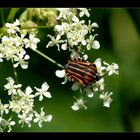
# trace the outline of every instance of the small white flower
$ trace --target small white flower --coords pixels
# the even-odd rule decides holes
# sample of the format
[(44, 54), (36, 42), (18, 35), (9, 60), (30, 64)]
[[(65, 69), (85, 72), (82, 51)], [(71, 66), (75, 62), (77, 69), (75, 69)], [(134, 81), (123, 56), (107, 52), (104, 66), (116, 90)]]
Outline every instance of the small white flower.
[(2, 118), (0, 118), (0, 126), (1, 126), (5, 129), (7, 127), (8, 127), (8, 131), (6, 132), (10, 132), (12, 130), (11, 126), (15, 125), (15, 121), (11, 121), (11, 117), (7, 120), (6, 120)]
[(100, 80), (95, 83), (92, 84), (92, 87), (93, 91), (97, 92), (98, 91), (103, 91), (104, 89), (104, 78), (101, 78)]
[(90, 15), (87, 8), (79, 8), (77, 9), (81, 10), (79, 14), (80, 17), (83, 17), (85, 14), (88, 18)]
[(87, 28), (90, 34), (92, 30), (93, 31), (95, 30), (93, 29), (94, 27), (97, 28), (99, 27), (97, 23), (95, 22), (94, 21), (91, 25), (91, 20), (89, 20), (89, 24), (88, 24)]
[(87, 38), (87, 43), (88, 43), (86, 47), (87, 47), (87, 50), (90, 50), (91, 48), (95, 49), (99, 49), (100, 47), (100, 45), (98, 41), (93, 39), (96, 37), (91, 35), (90, 35), (88, 40)]
[(78, 17), (74, 16), (73, 15), (72, 21), (75, 21), (73, 22), (78, 23), (79, 21)]
[(76, 111), (80, 109), (80, 108), (87, 109), (87, 108), (84, 104), (85, 100), (84, 102), (83, 97), (82, 97), (78, 99), (76, 98), (75, 97), (76, 101), (77, 102), (73, 102), (75, 103), (70, 107), (75, 111)]
[(23, 69), (27, 69), (28, 67), (28, 62), (24, 60), (28, 60), (30, 57), (30, 56), (26, 54), (27, 55), (23, 55), (21, 52), (20, 54), (17, 55), (19, 56), (15, 56), (14, 59), (15, 61), (19, 61), (12, 66), (17, 67), (18, 67), (19, 63), (20, 65)]
[(60, 40), (61, 36), (62, 35), (57, 35), (55, 39), (53, 36), (49, 35), (47, 36), (50, 37), (52, 41), (49, 41), (47, 45), (46, 46), (47, 49), (49, 46), (51, 47), (55, 45), (58, 47), (58, 51), (60, 51), (59, 44), (59, 43), (63, 43), (64, 41), (65, 40)]
[(22, 86), (21, 84), (17, 84), (16, 86), (14, 79), (12, 77), (9, 77), (5, 79), (9, 82), (5, 85), (4, 86), (5, 90), (8, 90), (8, 95), (15, 94), (17, 94), (16, 90), (19, 88), (23, 87)]
[(4, 112), (7, 114), (9, 113), (9, 108), (8, 110), (9, 104), (2, 104), (0, 99), (0, 115), (2, 116)]
[(84, 90), (85, 93), (86, 91), (87, 96), (90, 98), (92, 98), (94, 94), (93, 91), (90, 86), (87, 86)]
[(113, 63), (110, 65), (104, 61), (105, 62), (103, 62), (106, 66), (107, 64), (106, 71), (108, 71), (108, 74), (109, 76), (113, 74), (117, 74), (118, 75), (119, 74), (118, 70), (119, 66), (115, 63)]
[[(54, 29), (55, 30), (59, 32), (63, 31), (63, 29), (64, 29), (62, 25), (56, 25)], [(62, 35), (65, 33), (63, 32), (64, 33), (60, 35)]]
[(35, 34), (31, 33), (29, 35), (29, 39), (25, 38), (23, 41), (25, 45), (25, 48), (28, 48), (29, 47), (33, 49), (34, 50), (38, 49), (37, 48), (37, 43), (41, 42), (40, 41), (40, 39), (39, 38), (35, 38)]
[(78, 58), (80, 57), (79, 53), (73, 50), (72, 49), (72, 53), (70, 55), (71, 59)]
[(34, 98), (34, 95), (30, 93), (34, 92), (33, 91), (30, 86), (28, 86), (25, 91), (25, 93), (22, 93), (22, 98), (26, 100), (26, 101), (30, 101), (28, 100), (32, 101), (31, 100), (29, 100)]
[(14, 38), (12, 38), (11, 42), (13, 42), (13, 44), (18, 48), (16, 49), (21, 48), (24, 49), (22, 48), (23, 46), (23, 38), (18, 36), (17, 34), (15, 37), (14, 35)]
[(20, 24), (19, 20), (15, 19), (17, 20), (13, 23), (6, 23), (5, 25), (8, 29), (7, 28), (7, 32), (13, 34), (17, 32), (18, 30), (19, 32), (19, 27), (18, 27)]
[(20, 102), (13, 100), (11, 101), (9, 101), (9, 109), (12, 109), (12, 111), (18, 114), (21, 110), (22, 109), (21, 102)]
[(65, 78), (63, 82), (60, 84), (66, 84), (68, 79), (67, 78), (66, 73), (65, 75), (65, 70), (64, 69), (62, 70), (56, 70), (55, 75), (60, 78)]
[(30, 122), (32, 119), (32, 115), (28, 115), (23, 112), (21, 116), (21, 114), (18, 114), (18, 118), (21, 119), (17, 122), (19, 122), (19, 124), (23, 125), (20, 127), (23, 127), (25, 123), (29, 126), (27, 127), (31, 127), (31, 123)]
[(94, 63), (95, 64), (97, 68), (97, 72), (98, 72), (100, 76), (103, 76), (104, 74), (103, 70), (105, 70), (105, 67), (103, 66), (101, 66), (101, 58), (97, 58)]
[(99, 95), (101, 96), (99, 98), (103, 100), (103, 106), (108, 107), (110, 107), (110, 103), (113, 101), (110, 96), (114, 93), (112, 92), (109, 93), (107, 92), (104, 93)]
[(80, 86), (75, 83), (74, 83), (71, 88), (73, 91), (79, 90), (80, 88)]
[(55, 8), (59, 11), (60, 11), (59, 15), (56, 19), (58, 20), (62, 18), (64, 18), (66, 20), (72, 13), (70, 10), (70, 8)]
[(71, 25), (66, 22), (62, 22), (61, 25), (56, 25), (54, 29), (55, 30), (62, 36), (63, 35), (65, 34), (63, 33), (68, 33), (71, 29), (72, 28)]
[(101, 48), (100, 47), (99, 41), (95, 40), (94, 41), (92, 47), (92, 48), (97, 49)]
[(41, 89), (40, 89), (36, 87), (33, 87), (38, 91), (35, 93), (35, 97), (38, 96), (39, 96), (39, 101), (42, 101), (43, 99), (43, 95), (48, 98), (51, 98), (52, 97), (50, 93), (51, 92), (46, 91), (49, 89), (49, 85), (46, 83), (48, 82), (44, 82), (41, 87)]
[(23, 104), (22, 109), (25, 114), (31, 114), (35, 111), (33, 110), (34, 106), (34, 101), (31, 97), (30, 99), (24, 100), (23, 103), (22, 102), (20, 103)]
[(35, 123), (38, 123), (39, 127), (42, 127), (42, 123), (45, 122), (50, 122), (52, 119), (52, 115), (49, 115), (45, 116), (45, 111), (44, 113), (43, 108), (42, 106), (40, 114), (36, 112), (35, 111), (35, 116), (36, 118), (34, 120)]

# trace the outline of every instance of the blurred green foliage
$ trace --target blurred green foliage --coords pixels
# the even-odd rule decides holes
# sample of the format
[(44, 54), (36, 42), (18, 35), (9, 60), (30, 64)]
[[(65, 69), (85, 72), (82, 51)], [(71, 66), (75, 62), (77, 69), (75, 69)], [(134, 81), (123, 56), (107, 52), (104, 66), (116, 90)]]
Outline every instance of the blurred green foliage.
[[(88, 100), (87, 103), (88, 109), (75, 112), (70, 108), (74, 101), (73, 96), (80, 93), (71, 91), (72, 82), (65, 85), (61, 85), (62, 79), (57, 78), (55, 75), (55, 71), (59, 68), (55, 65), (49, 62), (37, 54), (29, 50), (30, 58), (29, 65), (29, 69), (23, 70), (20, 68), (17, 69), (19, 81), (23, 84), (23, 88), (29, 85), (32, 87), (40, 87), (43, 82), (47, 81), (50, 86), (49, 90), (52, 95), (52, 99), (44, 99), (42, 102), (36, 101), (35, 107), (39, 111), (42, 104), (44, 105), (44, 109), (47, 114), (52, 114), (53, 118), (51, 122), (47, 124), (44, 123), (43, 127), (39, 128), (37, 124), (32, 124), (31, 128), (26, 127), (22, 128), (18, 126), (12, 129), (16, 132), (22, 131), (29, 132), (97, 132), (111, 132), (136, 131), (140, 131), (140, 9), (126, 8), (91, 8), (91, 16), (90, 18), (93, 22), (97, 22), (99, 24), (99, 28), (94, 31), (100, 35), (96, 38), (98, 39), (102, 47), (98, 50), (92, 50), (88, 52), (89, 56), (89, 61), (93, 61), (97, 58), (101, 58), (109, 63), (116, 62), (119, 66), (119, 75), (117, 76), (105, 77), (105, 87), (107, 91), (113, 91), (114, 93), (112, 97), (113, 101), (110, 108), (104, 108), (102, 105), (102, 101), (98, 100), (98, 94), (93, 98)], [(42, 40), (39, 44), (38, 49), (57, 61), (63, 65), (68, 62), (69, 56), (69, 51), (63, 51), (58, 52), (56, 47), (52, 47), (47, 50), (45, 47), (48, 41), (47, 34), (52, 32), (52, 29), (45, 29), (39, 31), (38, 37)], [(5, 61), (3, 64), (0, 64), (0, 96), (5, 102), (7, 98), (5, 90), (3, 92), (3, 86), (6, 82), (5, 78), (9, 76), (13, 76), (12, 67), (10, 63)], [(8, 14), (9, 9), (4, 9), (5, 19)], [(16, 14), (17, 19), (20, 13), (20, 12)]]

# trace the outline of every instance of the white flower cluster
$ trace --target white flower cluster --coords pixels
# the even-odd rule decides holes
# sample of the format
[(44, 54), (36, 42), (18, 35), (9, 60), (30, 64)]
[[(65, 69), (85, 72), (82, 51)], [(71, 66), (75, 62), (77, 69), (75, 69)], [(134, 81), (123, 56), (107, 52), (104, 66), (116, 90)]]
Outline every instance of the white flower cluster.
[[(79, 8), (75, 11), (75, 13), (73, 8), (57, 8), (58, 12), (59, 10), (59, 14), (56, 20), (60, 20), (60, 24), (56, 25), (55, 28), (56, 35), (55, 37), (50, 35), (47, 36), (51, 38), (51, 41), (47, 44), (47, 48), (53, 46), (57, 46), (59, 51), (60, 51), (60, 44), (62, 50), (67, 50), (68, 48), (71, 53), (70, 55), (71, 59), (78, 58), (82, 58), (86, 61), (88, 59), (88, 55), (83, 51), (87, 50), (90, 50), (91, 48), (95, 49), (99, 49), (101, 47), (100, 46), (99, 42), (94, 38), (98, 35), (96, 34), (92, 35), (94, 31), (94, 28), (98, 28), (98, 24), (95, 22), (91, 23), (91, 20), (88, 20), (88, 24), (87, 25), (85, 20), (80, 20), (81, 17), (85, 16), (90, 17), (90, 15), (87, 9), (85, 8)], [(101, 58), (97, 58), (93, 64), (95, 64), (98, 72), (99, 80), (94, 82), (83, 88), (80, 84), (74, 83), (71, 89), (75, 91), (79, 89), (82, 95), (83, 96), (78, 99), (76, 97), (76, 102), (74, 102), (74, 104), (71, 108), (76, 111), (80, 109), (81, 108), (87, 109), (87, 107), (83, 104), (85, 103), (84, 98), (86, 94), (88, 98), (92, 98), (95, 92), (101, 93), (100, 94), (99, 98), (103, 100), (103, 106), (108, 107), (110, 107), (110, 102), (111, 104), (112, 100), (110, 96), (114, 93), (110, 92), (105, 92), (104, 85), (104, 77), (103, 77), (106, 73), (109, 76), (113, 74), (119, 74), (118, 70), (119, 66), (115, 63), (109, 64), (104, 61), (103, 62), (103, 67), (101, 63), (102, 63)], [(65, 73), (65, 69), (61, 70), (57, 70), (56, 72), (56, 76), (60, 78), (65, 78), (64, 82), (61, 84), (65, 84), (68, 80), (70, 80)]]
[[(110, 96), (113, 94), (111, 91), (109, 95), (107, 91), (106, 93), (104, 90), (104, 77), (102, 77), (106, 74), (108, 74), (108, 76), (112, 75), (113, 74), (117, 74), (117, 75), (119, 74), (118, 70), (119, 66), (115, 63), (113, 63), (110, 65), (104, 61), (103, 62), (104, 66), (102, 66), (101, 62), (101, 58), (97, 58), (94, 63), (96, 65), (98, 74), (100, 78), (99, 81), (94, 82), (90, 84), (83, 89), (83, 87), (77, 83), (74, 83), (71, 88), (72, 88), (73, 91), (80, 90), (81, 94), (87, 95), (87, 97), (92, 98), (96, 92), (100, 93), (100, 94), (99, 98), (103, 100), (103, 106), (108, 107), (110, 107), (110, 103), (112, 102), (112, 100)], [(78, 100), (76, 97), (76, 101), (72, 107), (73, 110), (79, 110), (81, 108), (87, 109), (87, 108), (84, 104), (85, 102), (83, 97), (80, 97)], [(55, 74), (56, 74), (57, 77), (62, 78), (63, 78), (64, 76), (65, 80), (62, 84), (64, 84), (69, 80), (66, 74), (65, 75), (65, 70), (57, 70)]]
[(23, 69), (27, 69), (28, 67), (28, 62), (27, 60), (31, 57), (27, 54), (26, 49), (26, 48), (30, 48), (34, 50), (35, 49), (37, 48), (37, 44), (40, 40), (34, 36), (36, 36), (37, 35), (33, 32), (31, 32), (28, 36), (27, 32), (24, 32), (24, 30), (20, 29), (20, 24), (19, 20), (17, 20), (13, 23), (6, 23), (5, 26), (7, 32), (6, 34), (2, 36), (0, 46), (0, 62), (3, 62), (3, 59), (10, 60), (12, 60), (14, 64), (13, 65), (14, 67), (18, 67), (20, 65)]
[[(60, 45), (62, 50), (66, 50), (69, 49), (72, 53), (75, 52), (75, 48), (77, 52), (80, 53), (84, 54), (85, 49), (86, 50), (90, 50), (91, 48), (95, 49), (99, 49), (100, 47), (99, 41), (95, 40), (95, 36), (97, 36), (97, 34), (93, 35), (91, 35), (94, 30), (93, 28), (97, 28), (98, 26), (99, 25), (95, 22), (91, 23), (91, 19), (90, 21), (89, 19), (87, 24), (85, 20), (81, 20), (77, 17), (79, 16), (80, 18), (84, 16), (84, 15), (88, 17), (91, 16), (86, 8), (77, 8), (77, 11), (74, 12), (75, 9), (73, 8), (57, 8), (59, 14), (57, 18), (57, 20), (62, 24), (58, 24), (55, 26), (55, 30), (56, 34), (55, 37), (51, 35), (48, 35), (49, 38), (50, 36), (51, 41), (49, 41), (46, 47), (53, 47), (55, 44), (60, 52)], [(79, 12), (78, 13), (78, 14), (75, 13)]]
[[(45, 122), (50, 122), (52, 119), (52, 115), (45, 115), (45, 113), (43, 110), (44, 107), (41, 108), (41, 112), (39, 113), (35, 110), (34, 105), (35, 97), (39, 96), (39, 101), (42, 101), (44, 96), (48, 98), (50, 98), (52, 97), (49, 91), (48, 92), (49, 86), (45, 81), (40, 88), (33, 87), (37, 90), (36, 91), (33, 95), (33, 91), (31, 87), (30, 86), (26, 87), (25, 91), (22, 91), (21, 89), (22, 85), (20, 84), (15, 84), (15, 82), (13, 78), (11, 77), (7, 77), (9, 78), (6, 78), (8, 82), (6, 85), (4, 85), (5, 90), (7, 90), (9, 95), (11, 96), (11, 100), (9, 100), (9, 103), (3, 104), (0, 99), (0, 127), (1, 131), (7, 130), (7, 128), (9, 133), (12, 129), (11, 126), (15, 125), (17, 123), (14, 121), (14, 117), (16, 114), (19, 120), (18, 122), (23, 128), (24, 124), (27, 124), (28, 127), (31, 127), (31, 121), (35, 122), (33, 123), (38, 123), (39, 127), (42, 127), (42, 123)], [(8, 120), (4, 119), (5, 117), (10, 115), (12, 111), (12, 116), (10, 116)]]

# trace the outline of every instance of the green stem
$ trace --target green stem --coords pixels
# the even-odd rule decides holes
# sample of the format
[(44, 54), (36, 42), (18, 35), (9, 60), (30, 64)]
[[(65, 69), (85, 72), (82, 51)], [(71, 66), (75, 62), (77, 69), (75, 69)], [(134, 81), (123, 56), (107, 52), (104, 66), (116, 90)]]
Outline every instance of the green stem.
[(21, 27), (21, 29), (29, 29), (34, 28), (39, 29), (48, 28), (48, 26), (38, 26), (26, 27), (22, 26), (24, 27)]
[(11, 8), (11, 10), (8, 16), (7, 21), (10, 22), (8, 21), (13, 21), (15, 16), (15, 15), (20, 8)]
[(64, 68), (64, 66), (62, 66), (62, 65), (58, 63), (54, 60), (43, 53), (38, 50), (33, 50), (32, 48), (32, 50), (40, 55), (51, 62), (55, 64), (61, 68), (65, 69)]
[(3, 8), (0, 8), (1, 15), (2, 19), (2, 25), (6, 24), (5, 23), (4, 17)]
[[(13, 69), (15, 80), (15, 82), (18, 83), (18, 78), (16, 68), (15, 69), (13, 65)], [(12, 58), (11, 60), (12, 64), (14, 64), (14, 60)]]

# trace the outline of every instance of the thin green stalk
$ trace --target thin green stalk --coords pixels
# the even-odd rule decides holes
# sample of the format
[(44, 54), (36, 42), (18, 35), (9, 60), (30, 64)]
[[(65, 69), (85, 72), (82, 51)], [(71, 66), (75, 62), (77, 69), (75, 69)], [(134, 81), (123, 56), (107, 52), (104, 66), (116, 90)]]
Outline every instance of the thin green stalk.
[(11, 8), (11, 10), (8, 16), (7, 21), (10, 22), (8, 21), (13, 21), (15, 16), (15, 15), (20, 8)]
[(27, 27), (26, 26), (24, 27), (24, 26), (20, 28), (22, 29), (29, 29), (33, 28), (38, 29), (48, 28), (48, 26), (35, 26), (29, 27), (31, 26)]
[(32, 48), (32, 50), (40, 55), (51, 62), (55, 64), (59, 67), (64, 69), (64, 65), (63, 67), (62, 65), (58, 63), (54, 60), (43, 53), (38, 50), (33, 50)]
[(1, 15), (2, 21), (2, 25), (6, 24), (5, 23), (4, 17), (3, 8), (0, 8)]
[[(16, 68), (15, 69), (13, 65), (13, 69), (15, 80), (15, 82), (18, 83), (18, 78)], [(14, 64), (14, 60), (12, 58), (11, 60), (12, 64)]]

